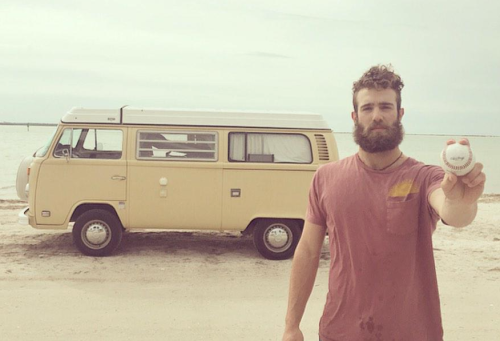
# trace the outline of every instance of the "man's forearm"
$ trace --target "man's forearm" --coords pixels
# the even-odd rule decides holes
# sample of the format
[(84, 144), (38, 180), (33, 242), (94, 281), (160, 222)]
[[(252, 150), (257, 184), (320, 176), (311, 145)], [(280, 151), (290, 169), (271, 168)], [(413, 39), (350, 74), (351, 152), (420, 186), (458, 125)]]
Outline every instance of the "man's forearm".
[(319, 254), (311, 255), (306, 250), (301, 249), (300, 244), (296, 251), (293, 262), (290, 283), (288, 306), (286, 318), (286, 328), (298, 328), (299, 325), (305, 310), (306, 305), (313, 288), (319, 264)]
[(451, 226), (458, 227), (463, 227), (469, 225), (474, 219), (477, 213), (477, 202), (470, 204), (464, 204), (456, 203), (445, 198), (440, 211), (440, 216), (443, 221), (447, 224)]

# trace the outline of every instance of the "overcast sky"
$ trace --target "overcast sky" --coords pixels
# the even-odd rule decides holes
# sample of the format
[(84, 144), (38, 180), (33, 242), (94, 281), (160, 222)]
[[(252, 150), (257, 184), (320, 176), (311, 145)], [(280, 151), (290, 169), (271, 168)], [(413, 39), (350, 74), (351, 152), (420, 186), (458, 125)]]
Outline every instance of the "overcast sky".
[(500, 1), (486, 0), (390, 0), (329, 0), (325, 1), (279, 0), (135, 1), (1, 0), (0, 5), (0, 121), (23, 122), (58, 122), (63, 114), (73, 107), (118, 108), (126, 104), (136, 107), (311, 112), (322, 113), (335, 131), (351, 131), (351, 86), (371, 65), (390, 62), (406, 83), (402, 96), (406, 114), (403, 122), (407, 133), (500, 135), (498, 98), (500, 93)]

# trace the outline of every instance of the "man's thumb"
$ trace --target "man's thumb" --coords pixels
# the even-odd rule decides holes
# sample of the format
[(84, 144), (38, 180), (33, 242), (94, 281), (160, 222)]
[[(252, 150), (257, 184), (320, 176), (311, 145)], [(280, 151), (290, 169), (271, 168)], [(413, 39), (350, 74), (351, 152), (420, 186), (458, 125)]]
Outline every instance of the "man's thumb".
[(443, 180), (441, 184), (441, 187), (443, 191), (445, 194), (451, 191), (456, 183), (457, 181), (457, 176), (451, 173), (446, 173)]

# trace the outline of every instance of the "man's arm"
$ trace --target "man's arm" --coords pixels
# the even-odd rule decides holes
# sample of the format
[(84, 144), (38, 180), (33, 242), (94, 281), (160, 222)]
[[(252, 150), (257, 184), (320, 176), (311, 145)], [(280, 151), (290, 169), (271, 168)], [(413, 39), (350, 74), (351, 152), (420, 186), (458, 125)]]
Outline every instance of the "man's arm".
[[(486, 179), (486, 175), (482, 172), (483, 166), (481, 163), (476, 163), (474, 167), (469, 173), (462, 177), (458, 177), (454, 174), (446, 173), (440, 188), (436, 189), (430, 194), (429, 201), (432, 207), (446, 224), (456, 227), (463, 227), (469, 225), (475, 218), (477, 211), (477, 201), (483, 192)], [(469, 144), (468, 140), (464, 139), (460, 140), (460, 144)], [(455, 143), (455, 140), (449, 140), (447, 144)]]
[(294, 255), (291, 274), (285, 332), (283, 337), (283, 341), (303, 341), (304, 339), (299, 327), (307, 302), (312, 291), (319, 264), (320, 255), (326, 232), (326, 228), (321, 226), (306, 222), (303, 231), (302, 235)]
[(447, 200), (442, 188), (437, 188), (430, 196), (430, 204), (444, 222), (448, 225), (455, 227), (464, 227), (470, 224), (475, 218), (477, 211), (477, 202), (470, 204), (462, 204)]

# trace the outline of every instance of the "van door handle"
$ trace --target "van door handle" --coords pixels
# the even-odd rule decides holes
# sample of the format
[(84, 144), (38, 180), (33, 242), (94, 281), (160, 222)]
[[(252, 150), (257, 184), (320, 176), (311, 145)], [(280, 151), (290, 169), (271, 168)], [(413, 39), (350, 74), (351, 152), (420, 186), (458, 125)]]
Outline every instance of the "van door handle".
[(112, 176), (111, 179), (114, 180), (120, 180), (118, 181), (126, 180), (126, 177), (125, 176), (121, 176), (115, 175), (116, 176)]

